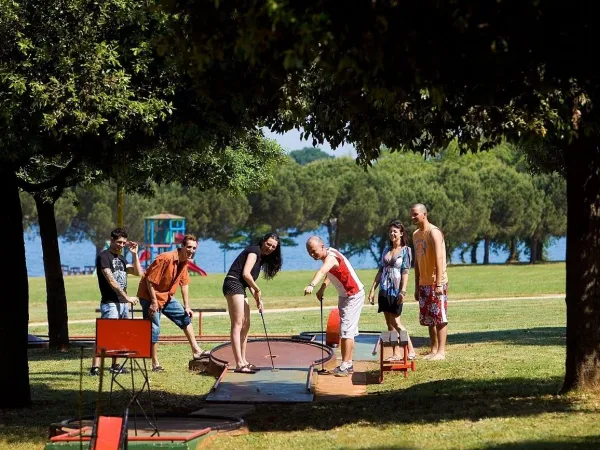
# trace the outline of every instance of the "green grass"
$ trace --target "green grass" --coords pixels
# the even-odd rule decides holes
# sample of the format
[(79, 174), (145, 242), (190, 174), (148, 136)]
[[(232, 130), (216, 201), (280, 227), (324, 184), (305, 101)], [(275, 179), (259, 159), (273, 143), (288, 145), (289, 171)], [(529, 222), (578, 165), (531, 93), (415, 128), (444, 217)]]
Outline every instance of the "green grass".
[[(448, 271), (450, 283), (449, 293), (451, 300), (496, 297), (527, 296), (565, 293), (565, 263), (553, 263), (540, 265), (451, 266)], [(303, 289), (311, 280), (315, 272), (301, 271), (285, 271), (270, 281), (259, 279), (266, 308), (283, 308), (313, 306), (317, 305), (315, 297), (303, 297)], [(89, 319), (95, 317), (95, 310), (99, 305), (99, 292), (95, 275), (65, 277), (70, 320)], [(221, 291), (224, 274), (212, 274), (206, 277), (191, 276), (190, 295), (193, 308), (224, 308), (226, 304)], [(46, 292), (43, 278), (30, 278), (30, 322), (46, 322)], [(359, 270), (358, 274), (368, 292), (376, 272), (375, 270)], [(129, 293), (136, 295), (139, 277), (129, 276)], [(414, 281), (412, 272), (409, 276), (409, 296), (412, 296)], [(335, 296), (331, 288), (325, 294), (332, 302)]]
[[(383, 384), (370, 384), (367, 396), (333, 403), (320, 402), (298, 405), (260, 405), (248, 419), (251, 434), (243, 436), (218, 438), (211, 447), (227, 449), (254, 448), (340, 448), (419, 449), (423, 448), (506, 449), (530, 448), (535, 449), (594, 448), (599, 446), (600, 397), (556, 396), (564, 374), (565, 308), (563, 299), (516, 299), (503, 301), (490, 300), (450, 303), (448, 360), (441, 362), (417, 361), (417, 370), (406, 379), (398, 373), (387, 373)], [(34, 405), (31, 409), (5, 412), (0, 418), (0, 448), (9, 450), (42, 449), (46, 440), (48, 425), (52, 422), (78, 415), (80, 350), (73, 349), (65, 354), (50, 353), (45, 350), (30, 350), (30, 375)], [(560, 293), (564, 284), (564, 263), (540, 266), (451, 267), (450, 278), (456, 298), (502, 297)], [(160, 349), (161, 362), (169, 372), (151, 375), (156, 412), (187, 412), (200, 408), (215, 378), (187, 372), (187, 363), (190, 353), (188, 345), (162, 345)], [(319, 329), (319, 310), (265, 314), (269, 333), (293, 333)], [(265, 283), (264, 290), (284, 306), (315, 305), (314, 300), (300, 297), (285, 297), (285, 293), (300, 291), (310, 273), (282, 273), (281, 282)], [(403, 320), (419, 352), (425, 351), (427, 330), (418, 325), (416, 303), (406, 304)], [(93, 414), (96, 397), (97, 379), (84, 377), (82, 413)], [(374, 307), (366, 305), (361, 316), (361, 330), (382, 330), (383, 320)], [(228, 317), (206, 318), (205, 331), (211, 333), (227, 333)], [(68, 280), (69, 308), (79, 304), (72, 297), (75, 288), (94, 296), (93, 287), (74, 286), (70, 283), (84, 283), (84, 276)], [(203, 284), (216, 301), (218, 284), (210, 277), (194, 279), (194, 291)], [(70, 332), (91, 332), (94, 324), (72, 324)], [(262, 323), (253, 315), (252, 332), (262, 333)], [(167, 321), (164, 332), (179, 333)], [(89, 355), (85, 353), (84, 369), (89, 368)], [(94, 317), (93, 309), (84, 316)], [(96, 304), (88, 298), (91, 309)], [(363, 281), (370, 282), (362, 272)], [(471, 286), (471, 293), (463, 285)]]

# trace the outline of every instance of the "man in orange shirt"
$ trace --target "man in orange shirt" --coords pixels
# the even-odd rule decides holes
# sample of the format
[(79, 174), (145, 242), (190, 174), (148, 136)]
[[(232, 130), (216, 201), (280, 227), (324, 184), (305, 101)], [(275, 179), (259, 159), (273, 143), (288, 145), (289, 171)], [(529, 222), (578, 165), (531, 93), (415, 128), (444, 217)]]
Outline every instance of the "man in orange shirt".
[[(199, 359), (209, 354), (199, 347), (196, 339), (191, 320), (193, 313), (189, 305), (189, 275), (187, 266), (188, 260), (192, 260), (197, 248), (197, 240), (194, 235), (186, 234), (183, 239), (181, 248), (177, 250), (160, 254), (147, 269), (140, 282), (137, 294), (143, 310), (143, 318), (152, 320), (152, 347), (151, 345), (153, 372), (164, 371), (158, 360), (157, 345), (160, 332), (160, 322), (162, 313), (183, 330), (191, 346), (194, 359)], [(183, 302), (183, 307), (173, 296), (180, 285)]]

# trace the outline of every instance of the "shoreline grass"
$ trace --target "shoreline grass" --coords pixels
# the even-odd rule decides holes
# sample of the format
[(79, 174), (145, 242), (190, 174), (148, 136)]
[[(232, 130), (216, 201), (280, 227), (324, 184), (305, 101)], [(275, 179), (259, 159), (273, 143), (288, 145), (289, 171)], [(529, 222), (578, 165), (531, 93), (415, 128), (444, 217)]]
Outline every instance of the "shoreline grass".
[[(529, 265), (452, 266), (448, 269), (449, 283), (449, 300), (500, 297), (521, 297), (565, 293), (566, 267), (564, 263), (545, 264)], [(313, 277), (315, 271), (284, 271), (270, 281), (259, 278), (258, 282), (263, 292), (265, 305), (267, 309), (319, 306), (314, 296), (303, 296), (303, 290)], [(65, 276), (65, 283), (68, 305), (68, 313), (71, 320), (96, 318), (95, 310), (99, 305), (99, 294), (96, 275)], [(190, 292), (190, 302), (193, 308), (225, 308), (226, 303), (221, 291), (224, 274), (212, 274), (206, 277), (195, 276), (191, 277)], [(30, 297), (29, 308), (30, 322), (46, 322), (46, 292), (44, 278), (29, 278)], [(368, 293), (376, 273), (376, 270), (357, 270), (358, 275)], [(130, 275), (128, 291), (131, 295), (136, 295), (139, 278)], [(414, 271), (409, 274), (408, 290), (409, 301), (413, 298), (414, 286)], [(337, 297), (332, 286), (325, 293), (326, 299), (332, 303)], [(175, 295), (180, 299), (180, 292)]]

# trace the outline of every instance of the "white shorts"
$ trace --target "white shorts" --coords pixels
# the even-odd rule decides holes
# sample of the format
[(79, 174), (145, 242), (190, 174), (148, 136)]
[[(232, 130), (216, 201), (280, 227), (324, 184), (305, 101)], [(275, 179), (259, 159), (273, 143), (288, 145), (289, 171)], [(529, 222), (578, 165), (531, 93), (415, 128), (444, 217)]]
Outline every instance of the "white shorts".
[(364, 289), (352, 296), (348, 297), (338, 297), (338, 306), (340, 317), (340, 332), (341, 338), (348, 339), (352, 339), (359, 334), (358, 327), (360, 316), (365, 299), (365, 292)]

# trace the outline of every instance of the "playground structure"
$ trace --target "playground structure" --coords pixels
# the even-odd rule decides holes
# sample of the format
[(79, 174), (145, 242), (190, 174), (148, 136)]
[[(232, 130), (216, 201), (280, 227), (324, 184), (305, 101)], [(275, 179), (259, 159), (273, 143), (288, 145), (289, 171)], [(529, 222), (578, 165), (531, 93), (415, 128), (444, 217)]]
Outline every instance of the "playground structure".
[[(145, 270), (158, 255), (164, 252), (176, 250), (177, 246), (181, 242), (186, 231), (186, 218), (166, 212), (162, 213), (144, 218), (144, 238), (143, 247), (144, 249), (140, 255), (140, 261)], [(191, 260), (188, 264), (188, 271), (204, 276), (208, 274)]]

